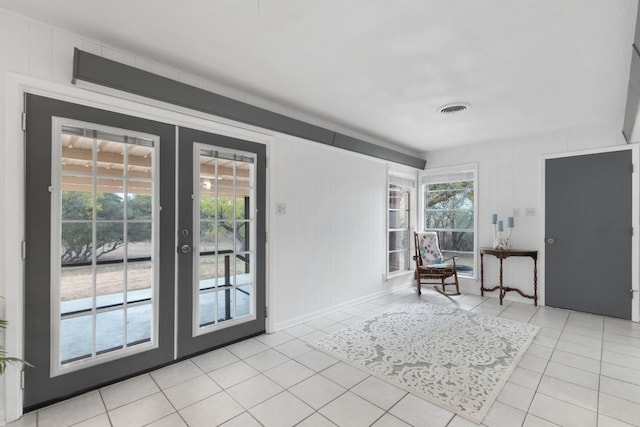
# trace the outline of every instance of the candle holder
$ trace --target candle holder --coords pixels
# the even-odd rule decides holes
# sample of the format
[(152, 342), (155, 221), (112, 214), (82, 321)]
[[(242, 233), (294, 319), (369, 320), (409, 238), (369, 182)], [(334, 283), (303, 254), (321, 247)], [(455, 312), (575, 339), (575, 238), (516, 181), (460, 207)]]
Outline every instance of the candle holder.
[(499, 250), (507, 250), (511, 249), (510, 239), (512, 231), (514, 224), (513, 217), (508, 217), (507, 219), (508, 229), (505, 233), (503, 226), (503, 221), (497, 219), (497, 214), (492, 214), (493, 234), (493, 248)]

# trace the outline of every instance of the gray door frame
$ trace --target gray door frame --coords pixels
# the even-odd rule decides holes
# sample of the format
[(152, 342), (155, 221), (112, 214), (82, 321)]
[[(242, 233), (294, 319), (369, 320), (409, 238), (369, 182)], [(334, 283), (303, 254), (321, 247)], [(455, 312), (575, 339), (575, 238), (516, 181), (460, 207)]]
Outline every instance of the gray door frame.
[[(27, 117), (25, 167), (25, 239), (27, 251), (25, 265), (24, 328), (25, 358), (35, 366), (25, 369), (24, 409), (36, 408), (109, 382), (128, 377), (172, 361), (174, 357), (174, 288), (172, 279), (175, 269), (173, 246), (175, 239), (175, 213), (173, 207), (175, 199), (175, 163), (173, 155), (175, 148), (175, 129), (173, 125), (28, 93), (25, 100)], [(164, 174), (159, 177), (160, 187), (160, 202), (168, 206), (159, 217), (160, 231), (160, 249), (158, 263), (160, 270), (160, 306), (158, 344), (156, 348), (140, 353), (50, 378), (50, 249), (51, 224), (49, 220), (51, 207), (49, 187), (51, 183), (51, 160), (52, 120), (55, 116), (69, 118), (97, 124), (145, 132), (159, 136), (160, 169)]]
[(540, 203), (541, 207), (540, 214), (540, 257), (542, 261), (539, 266), (539, 299), (541, 305), (546, 305), (546, 267), (545, 263), (546, 255), (545, 231), (546, 227), (545, 216), (546, 208), (545, 204), (546, 184), (546, 160), (555, 159), (585, 155), (596, 154), (626, 150), (630, 150), (634, 168), (632, 176), (632, 225), (634, 230), (631, 246), (632, 267), (631, 277), (633, 293), (633, 299), (630, 298), (631, 308), (631, 321), (640, 322), (640, 171), (640, 148), (637, 143), (628, 145), (616, 146), (588, 150), (549, 154), (541, 156), (539, 160), (540, 180)]

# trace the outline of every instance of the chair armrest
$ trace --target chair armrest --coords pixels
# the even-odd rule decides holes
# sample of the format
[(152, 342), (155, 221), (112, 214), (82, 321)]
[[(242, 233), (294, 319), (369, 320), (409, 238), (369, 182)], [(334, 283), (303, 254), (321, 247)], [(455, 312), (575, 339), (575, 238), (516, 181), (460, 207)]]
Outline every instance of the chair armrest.
[(454, 255), (450, 257), (444, 259), (443, 262), (449, 260), (451, 260), (452, 261), (453, 269), (456, 270), (456, 260), (455, 260), (458, 256), (456, 255)]

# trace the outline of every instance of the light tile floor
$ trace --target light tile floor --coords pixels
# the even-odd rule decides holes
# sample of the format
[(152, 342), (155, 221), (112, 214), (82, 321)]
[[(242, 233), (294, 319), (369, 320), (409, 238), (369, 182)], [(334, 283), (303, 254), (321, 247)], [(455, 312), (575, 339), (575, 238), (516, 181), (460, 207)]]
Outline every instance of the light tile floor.
[(273, 334), (260, 336), (97, 390), (26, 415), (9, 427), (100, 426), (242, 426), (430, 426), (466, 427), (474, 424), (450, 412), (395, 387), (307, 346), (308, 342), (386, 310), (396, 304), (419, 299), (433, 303), (452, 304), (464, 309), (539, 325), (541, 330), (491, 408), (482, 425), (491, 427), (526, 426), (554, 426), (599, 427), (640, 426), (640, 324), (601, 316), (506, 301), (502, 307), (495, 298), (465, 295), (449, 299), (427, 289), (419, 298), (412, 289), (405, 289)]

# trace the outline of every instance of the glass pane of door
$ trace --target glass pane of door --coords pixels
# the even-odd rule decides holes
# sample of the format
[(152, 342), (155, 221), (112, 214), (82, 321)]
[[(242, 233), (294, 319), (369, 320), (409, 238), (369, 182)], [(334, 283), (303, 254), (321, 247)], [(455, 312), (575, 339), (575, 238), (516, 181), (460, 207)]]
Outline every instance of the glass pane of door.
[(255, 210), (254, 199), (255, 154), (238, 152), (228, 149), (218, 150), (208, 145), (196, 144), (194, 151), (194, 174), (195, 204), (193, 225), (194, 233), (194, 298), (193, 333), (197, 335), (234, 324), (255, 319), (255, 278), (250, 267), (251, 255), (255, 249), (251, 247), (254, 217), (250, 213)]
[(157, 197), (154, 192), (156, 137), (70, 120), (54, 119), (53, 180), (61, 184), (52, 186), (52, 294), (59, 302), (53, 305), (52, 374), (56, 375), (95, 364), (152, 347), (157, 339), (153, 325), (157, 324), (156, 296), (158, 283), (154, 254), (158, 243), (153, 224), (158, 212)]

